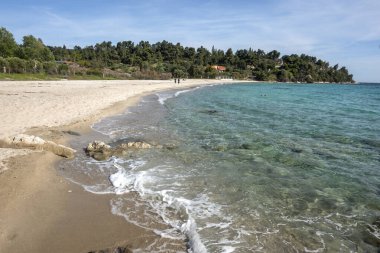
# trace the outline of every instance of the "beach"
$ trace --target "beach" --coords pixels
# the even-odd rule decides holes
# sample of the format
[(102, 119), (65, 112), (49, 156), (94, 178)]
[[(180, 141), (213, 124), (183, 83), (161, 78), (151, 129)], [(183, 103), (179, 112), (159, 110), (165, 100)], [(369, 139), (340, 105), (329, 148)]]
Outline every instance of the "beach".
[[(108, 249), (121, 246), (128, 248), (141, 248), (161, 240), (156, 234), (125, 221), (122, 217), (111, 214), (107, 196), (95, 195), (85, 191), (82, 187), (72, 183), (60, 176), (55, 166), (58, 161), (63, 158), (46, 151), (23, 149), (0, 148), (0, 224), (0, 252), (87, 252)], [(186, 80), (176, 85), (173, 80), (163, 81), (137, 81), (133, 80), (121, 81), (8, 81), (0, 82), (0, 139), (6, 139), (22, 133), (38, 136), (46, 140), (65, 145), (72, 137), (71, 133), (85, 133), (91, 131), (90, 125), (104, 117), (125, 111), (128, 106), (136, 104), (142, 96), (155, 92), (171, 89), (184, 89), (204, 85), (236, 82), (234, 81), (208, 80)], [(185, 250), (185, 245), (178, 245), (177, 251)]]
[[(280, 251), (321, 252), (377, 252), (379, 241), (379, 142), (378, 138), (379, 114), (379, 85), (296, 84), (229, 82), (234, 85), (215, 85), (227, 83), (223, 80), (187, 80), (177, 84), (172, 81), (132, 81), (72, 81), (0, 82), (1, 129), (0, 154), (0, 252), (276, 252)], [(105, 142), (114, 153), (100, 159), (84, 149), (95, 140)], [(143, 143), (150, 148), (119, 149)]]

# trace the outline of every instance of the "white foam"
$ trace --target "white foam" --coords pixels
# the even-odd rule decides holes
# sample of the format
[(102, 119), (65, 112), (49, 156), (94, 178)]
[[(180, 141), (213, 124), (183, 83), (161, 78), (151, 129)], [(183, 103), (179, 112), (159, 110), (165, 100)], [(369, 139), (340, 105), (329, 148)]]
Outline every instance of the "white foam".
[(128, 178), (127, 174), (123, 171), (119, 170), (119, 171), (111, 175), (110, 176), (109, 178), (112, 184), (115, 188), (115, 193), (117, 194), (121, 194), (127, 192), (127, 186), (129, 185), (130, 181)]
[(196, 90), (200, 88), (201, 87), (195, 87), (195, 88), (184, 90), (176, 92), (174, 96), (177, 97), (181, 94)]
[(129, 164), (129, 168), (132, 170), (134, 170), (145, 165), (146, 163), (146, 161), (140, 160), (127, 160), (127, 161)]
[(100, 185), (82, 185), (82, 186), (85, 190), (94, 194), (104, 195), (107, 194), (113, 194), (115, 193), (112, 188), (108, 186), (103, 184), (98, 184)]
[[(136, 175), (132, 173), (128, 173), (125, 168), (117, 163), (116, 159), (113, 164), (118, 170), (116, 173), (110, 175), (109, 177), (110, 183), (114, 186), (116, 195), (117, 194), (121, 194), (129, 192), (131, 190), (128, 188), (135, 188), (136, 186), (136, 182), (139, 183), (144, 173), (142, 172)], [(144, 165), (146, 161), (132, 160), (128, 160), (129, 166), (130, 170), (134, 170)]]
[(170, 228), (172, 229), (160, 230), (155, 229), (154, 232), (156, 234), (162, 237), (163, 238), (175, 240), (183, 240), (185, 239), (182, 234), (182, 236), (178, 236), (174, 235), (176, 234), (175, 228)]
[[(154, 230), (155, 233), (165, 238), (176, 239), (183, 239), (178, 233), (179, 230), (188, 239), (191, 252), (203, 253), (207, 251), (205, 246), (202, 242), (200, 236), (197, 231), (197, 226), (195, 221), (191, 216), (190, 212), (197, 216), (206, 217), (219, 213), (219, 208), (208, 202), (208, 198), (205, 194), (201, 194), (196, 198), (191, 200), (183, 197), (177, 197), (173, 196), (174, 192), (171, 190), (154, 190), (158, 175), (162, 174), (157, 172), (164, 170), (163, 166), (158, 166), (145, 171), (140, 171), (133, 173), (133, 175), (127, 173), (122, 167), (116, 166), (119, 170), (110, 177), (116, 190), (119, 190), (122, 194), (127, 188), (137, 192), (150, 205), (164, 222), (172, 227), (172, 229), (160, 230)], [(112, 213), (123, 216), (130, 222), (128, 214), (122, 212), (118, 203), (116, 202), (112, 204)]]
[(205, 246), (202, 242), (199, 235), (196, 230), (197, 229), (196, 224), (196, 223), (192, 217), (189, 217), (189, 218), (186, 223), (184, 223), (181, 227), (181, 231), (188, 237), (191, 250), (191, 252), (198, 253), (206, 253), (207, 251), (206, 247)]
[(163, 93), (160, 93), (156, 94), (158, 98), (158, 102), (162, 105), (164, 105), (166, 100), (170, 98), (173, 98), (174, 96), (173, 94)]
[(222, 253), (231, 253), (235, 251), (235, 248), (231, 246), (223, 246), (222, 249)]
[(207, 222), (205, 228), (215, 228), (224, 229), (228, 228), (231, 224), (231, 222), (227, 223), (223, 222), (217, 223), (211, 223)]
[[(154, 230), (154, 232), (164, 238), (177, 239), (183, 240), (187, 237), (192, 252), (202, 253), (208, 251), (202, 242), (201, 237), (197, 231), (197, 226), (196, 222), (191, 215), (201, 219), (210, 217), (216, 215), (220, 215), (221, 206), (210, 202), (207, 194), (200, 194), (193, 199), (189, 199), (182, 196), (175, 196), (179, 192), (172, 190), (163, 190), (162, 187), (166, 188), (165, 184), (157, 185), (157, 182), (161, 182), (165, 177), (166, 173), (170, 167), (166, 166), (159, 166), (151, 168), (147, 170), (138, 170), (147, 162), (140, 160), (125, 160), (112, 157), (107, 162), (89, 161), (88, 163), (89, 167), (98, 168), (91, 173), (101, 173), (108, 176), (110, 185), (100, 184), (92, 186), (82, 185), (87, 191), (97, 194), (114, 194), (121, 195), (132, 191), (136, 192), (142, 197), (144, 205), (148, 205), (147, 208), (133, 210), (129, 209), (124, 205), (122, 197), (120, 201), (111, 201), (112, 213), (124, 217), (127, 221), (144, 228), (149, 229), (149, 221), (155, 220), (160, 223), (164, 222), (172, 227), (170, 229), (158, 230)], [(144, 216), (144, 220), (137, 220), (139, 210), (148, 210), (153, 207), (154, 213), (158, 214), (157, 218), (148, 213)], [(224, 223), (221, 227), (227, 226)]]
[(175, 93), (174, 94), (170, 93), (157, 93), (156, 95), (158, 98), (158, 102), (162, 105), (164, 105), (166, 100), (171, 98), (179, 96), (181, 94), (196, 90), (197, 89), (202, 88), (200, 87), (194, 87), (196, 88), (189, 89), (178, 91)]

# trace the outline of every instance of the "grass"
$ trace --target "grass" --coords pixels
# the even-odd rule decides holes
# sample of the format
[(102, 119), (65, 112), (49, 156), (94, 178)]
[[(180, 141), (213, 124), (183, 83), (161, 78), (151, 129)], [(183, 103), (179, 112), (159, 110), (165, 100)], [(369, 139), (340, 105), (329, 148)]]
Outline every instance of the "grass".
[(0, 80), (16, 80), (14, 81), (21, 80), (57, 80), (62, 79), (56, 76), (53, 76), (40, 73), (36, 74), (22, 73), (16, 73), (12, 74), (4, 73), (0, 73)]
[(73, 80), (117, 80), (117, 78), (109, 77), (102, 78), (101, 76), (93, 75), (82, 75), (70, 76), (54, 75), (50, 75), (43, 73), (37, 73), (33, 74), (29, 73), (14, 73), (10, 74), (6, 73), (0, 73), (0, 81), (26, 81), (37, 80), (35, 81), (42, 80), (60, 80), (64, 79)]

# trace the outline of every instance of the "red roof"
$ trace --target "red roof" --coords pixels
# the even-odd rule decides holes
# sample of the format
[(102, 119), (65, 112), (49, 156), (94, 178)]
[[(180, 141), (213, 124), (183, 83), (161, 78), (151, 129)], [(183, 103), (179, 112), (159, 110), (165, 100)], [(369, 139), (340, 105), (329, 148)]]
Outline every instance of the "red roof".
[(212, 67), (212, 68), (217, 70), (220, 71), (225, 71), (226, 69), (226, 67), (222, 66), (214, 65), (210, 67)]

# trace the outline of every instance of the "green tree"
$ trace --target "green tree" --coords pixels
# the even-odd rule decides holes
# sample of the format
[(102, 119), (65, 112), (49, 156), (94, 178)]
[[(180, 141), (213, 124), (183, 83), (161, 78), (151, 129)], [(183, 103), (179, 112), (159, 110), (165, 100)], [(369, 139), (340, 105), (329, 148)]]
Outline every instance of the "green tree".
[(186, 69), (182, 66), (178, 65), (174, 65), (171, 72), (173, 77), (178, 78), (185, 78), (187, 77), (187, 73)]
[(228, 65), (234, 65), (235, 61), (234, 53), (233, 52), (231, 48), (230, 48), (226, 51), (225, 58), (225, 63)]
[(55, 59), (53, 54), (48, 47), (44, 45), (41, 39), (38, 39), (31, 35), (27, 36), (23, 36), (23, 43), (21, 47), (21, 55), (23, 59), (30, 60), (48, 61), (52, 61)]
[(18, 46), (14, 38), (12, 33), (8, 31), (3, 27), (1, 27), (0, 30), (0, 57), (11, 57), (15, 56), (15, 54), (18, 48)]
[(208, 66), (205, 70), (205, 76), (208, 78), (216, 78), (218, 75), (218, 71), (210, 66)]
[(274, 60), (275, 60), (279, 59), (280, 55), (280, 52), (279, 52), (275, 50), (272, 51), (267, 54), (267, 56), (268, 58)]
[(281, 82), (287, 82), (291, 81), (293, 77), (290, 71), (283, 69), (279, 71), (277, 75), (277, 80)]
[(189, 75), (194, 78), (203, 78), (205, 75), (204, 68), (203, 66), (195, 65), (196, 64), (192, 65), (191, 66), (189, 70)]

